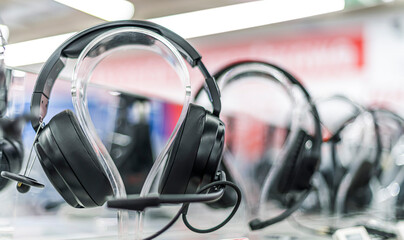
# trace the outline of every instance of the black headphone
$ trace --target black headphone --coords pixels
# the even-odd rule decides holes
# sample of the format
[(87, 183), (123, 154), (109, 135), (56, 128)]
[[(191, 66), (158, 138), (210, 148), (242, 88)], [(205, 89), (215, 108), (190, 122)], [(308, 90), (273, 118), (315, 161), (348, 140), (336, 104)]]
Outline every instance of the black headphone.
[[(363, 208), (371, 199), (369, 185), (371, 177), (376, 176), (380, 168), (380, 160), (382, 148), (379, 124), (376, 115), (377, 112), (385, 112), (385, 110), (370, 108), (366, 108), (355, 102), (351, 99), (342, 95), (335, 95), (325, 100), (335, 99), (343, 101), (354, 107), (354, 111), (351, 116), (343, 122), (326, 142), (331, 143), (331, 153), (332, 167), (325, 169), (321, 169), (320, 172), (324, 177), (330, 189), (330, 193), (331, 211), (344, 214), (352, 210), (353, 204)], [(376, 153), (375, 158), (372, 163), (365, 158), (357, 160), (355, 165), (344, 168), (339, 161), (336, 153), (337, 151), (336, 147), (341, 140), (341, 132), (358, 118), (364, 111), (371, 115), (375, 133), (376, 141)], [(292, 218), (292, 223), (298, 227), (318, 235), (333, 235), (338, 228), (334, 226), (323, 226), (316, 228), (304, 224), (296, 218)], [(394, 238), (395, 235), (375, 228), (365, 223), (364, 227), (373, 235), (384, 238)], [(393, 113), (388, 113), (399, 122), (401, 117)], [(343, 180), (347, 186), (341, 187)], [(395, 214), (399, 214), (399, 208)], [(336, 205), (340, 205), (338, 208)]]
[[(185, 224), (193, 231), (206, 232), (213, 231), (221, 227), (228, 222), (237, 210), (241, 200), (241, 194), (238, 201), (230, 217), (214, 229), (202, 230), (196, 229), (187, 225), (186, 214), (188, 204), (192, 202), (208, 202), (217, 201), (223, 194), (224, 186), (230, 186), (240, 193), (236, 185), (226, 181), (224, 172), (218, 171), (224, 143), (225, 126), (219, 118), (221, 108), (220, 93), (215, 81), (204, 65), (198, 52), (185, 40), (171, 31), (154, 23), (145, 21), (129, 20), (105, 23), (85, 30), (75, 35), (61, 45), (50, 57), (44, 65), (37, 79), (31, 101), (31, 111), (37, 118), (31, 122), (34, 129), (38, 131), (37, 139), (34, 144), (38, 157), (43, 169), (51, 183), (69, 205), (78, 208), (94, 207), (103, 205), (112, 194), (112, 187), (94, 151), (72, 111), (66, 110), (56, 115), (42, 128), (42, 121), (47, 113), (48, 103), (53, 85), (64, 66), (63, 57), (77, 58), (84, 48), (95, 38), (112, 29), (127, 27), (136, 27), (149, 30), (156, 33), (169, 40), (179, 51), (193, 68), (197, 66), (205, 78), (207, 88), (213, 108), (212, 114), (199, 105), (190, 104), (185, 119), (180, 127), (169, 152), (167, 162), (163, 171), (158, 191), (162, 195), (125, 199), (117, 199), (108, 201), (107, 207), (141, 211), (148, 207), (155, 207), (165, 203), (172, 204), (185, 203), (181, 210)], [(36, 186), (36, 182), (22, 175), (15, 175), (13, 179), (19, 181), (22, 188), (29, 186)], [(123, 39), (129, 43), (132, 39)], [(140, 40), (135, 38), (131, 42)]]
[[(218, 117), (221, 107), (219, 91), (213, 79), (201, 61), (201, 57), (190, 44), (174, 33), (156, 24), (142, 21), (119, 21), (102, 24), (80, 32), (61, 45), (51, 56), (43, 67), (37, 80), (31, 102), (31, 109), (34, 114), (39, 117), (36, 121), (32, 121), (32, 125), (36, 131), (47, 112), (49, 96), (54, 83), (64, 66), (61, 57), (77, 57), (88, 43), (101, 34), (114, 28), (123, 27), (138, 27), (148, 29), (165, 37), (173, 43), (193, 67), (197, 65), (205, 77), (214, 107), (213, 114), (206, 112), (204, 108), (196, 105), (191, 105), (172, 147), (167, 164), (163, 174), (159, 190), (160, 194), (174, 194), (195, 193), (197, 188), (203, 181), (209, 182), (214, 179), (220, 160), (224, 137), (224, 126)], [(39, 131), (38, 138), (35, 147), (42, 166), (49, 179), (62, 196), (72, 207), (91, 207), (103, 205), (108, 197), (112, 195), (112, 190), (109, 182), (98, 161), (73, 112), (66, 110), (54, 116), (44, 128)]]
[[(22, 118), (18, 118), (13, 120), (7, 119), (0, 119), (1, 130), (3, 135), (0, 140), (0, 155), (1, 153), (0, 162), (0, 172), (6, 171), (17, 174), (21, 170), (24, 154), (24, 149), (21, 137), (22, 132), (21, 123)], [(4, 189), (8, 185), (9, 181), (7, 178), (1, 177), (0, 180), (0, 191)]]
[[(375, 115), (375, 119), (378, 124), (379, 133), (382, 147), (380, 159), (380, 170), (377, 175), (380, 181), (380, 183), (383, 187), (387, 184), (390, 184), (397, 175), (401, 168), (402, 167), (397, 167), (390, 169), (393, 171), (388, 171), (390, 170), (385, 167), (389, 168), (390, 163), (384, 163), (383, 153), (387, 152), (391, 153), (396, 145), (400, 144), (401, 142), (400, 140), (404, 134), (404, 119), (400, 115), (393, 111), (386, 108), (376, 107), (371, 109)], [(393, 123), (385, 120), (390, 120), (394, 122), (398, 129), (394, 129), (394, 134), (397, 142), (389, 142), (391, 141), (386, 142), (385, 138), (383, 138), (383, 126)], [(395, 165), (395, 163), (391, 163)]]
[[(345, 96), (338, 95), (333, 97), (334, 98), (339, 99), (348, 103), (353, 106), (356, 110), (354, 114), (342, 124), (328, 140), (331, 144), (331, 157), (334, 169), (331, 186), (330, 186), (331, 209), (338, 213), (344, 213), (348, 210), (349, 206), (358, 202), (356, 205), (364, 205), (369, 204), (370, 200), (368, 185), (372, 177), (376, 175), (380, 168), (380, 158), (382, 150), (381, 140), (377, 122), (374, 111), (371, 109), (366, 109)], [(372, 118), (376, 140), (376, 152), (374, 160), (364, 159), (359, 159), (356, 161), (347, 169), (340, 165), (337, 155), (337, 146), (341, 139), (340, 135), (342, 131), (360, 116), (364, 112), (369, 112)], [(348, 199), (349, 197), (357, 194), (358, 198), (354, 199)], [(349, 204), (348, 200), (352, 200)]]
[[(269, 63), (257, 61), (241, 61), (229, 65), (216, 73), (215, 78), (219, 82), (227, 74), (240, 67), (248, 67), (248, 69), (232, 76), (225, 84), (230, 84), (230, 83), (247, 76), (262, 76), (272, 78), (281, 82), (277, 76), (282, 75), (287, 81), (301, 89), (310, 106), (314, 119), (315, 135), (311, 136), (302, 129), (299, 130), (292, 142), (290, 149), (282, 162), (281, 167), (273, 169), (276, 176), (276, 187), (269, 191), (284, 194), (295, 191), (307, 190), (295, 205), (280, 215), (267, 221), (263, 221), (256, 219), (250, 222), (250, 228), (253, 230), (261, 229), (278, 222), (290, 216), (303, 202), (311, 188), (311, 180), (312, 176), (318, 167), (320, 162), (320, 154), (322, 139), (320, 123), (317, 110), (313, 104), (310, 96), (308, 92), (298, 80), (285, 70), (275, 65)], [(272, 69), (273, 73), (267, 73), (258, 68), (263, 67)], [(227, 199), (232, 199), (231, 192), (225, 191), (225, 197), (228, 193)]]

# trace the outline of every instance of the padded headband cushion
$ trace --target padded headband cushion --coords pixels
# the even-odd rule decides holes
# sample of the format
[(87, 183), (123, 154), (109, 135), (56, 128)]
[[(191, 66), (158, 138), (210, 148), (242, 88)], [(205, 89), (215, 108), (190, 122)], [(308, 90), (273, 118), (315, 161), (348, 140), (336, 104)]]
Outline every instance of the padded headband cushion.
[(205, 126), (206, 112), (203, 107), (192, 104), (190, 104), (186, 117), (180, 128), (174, 141), (170, 152), (168, 156), (167, 163), (164, 170), (159, 187), (159, 192), (162, 194), (180, 194), (189, 193), (188, 185), (192, 176), (193, 169), (197, 156), (198, 151)]
[(36, 147), (37, 152), (40, 157), (41, 163), (46, 173), (54, 186), (70, 205), (77, 207), (89, 207), (100, 206), (105, 203), (107, 196), (112, 195), (112, 189), (92, 147), (88, 141), (79, 125), (75, 116), (70, 110), (66, 110), (53, 117), (49, 123), (40, 133)]

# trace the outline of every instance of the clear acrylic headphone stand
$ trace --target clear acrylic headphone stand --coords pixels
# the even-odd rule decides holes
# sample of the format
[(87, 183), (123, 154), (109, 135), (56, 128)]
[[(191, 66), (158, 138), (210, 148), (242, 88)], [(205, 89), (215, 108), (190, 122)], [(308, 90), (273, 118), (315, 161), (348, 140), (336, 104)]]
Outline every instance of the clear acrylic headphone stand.
[[(90, 42), (81, 53), (75, 65), (73, 73), (71, 91), (73, 104), (80, 124), (94, 149), (101, 164), (112, 186), (114, 198), (126, 198), (126, 191), (121, 177), (110, 155), (98, 135), (91, 119), (88, 108), (87, 95), (87, 87), (96, 66), (104, 59), (108, 56), (119, 51), (123, 51), (131, 49), (135, 49), (151, 51), (163, 57), (170, 66), (174, 69), (180, 80), (184, 89), (183, 107), (177, 123), (171, 135), (163, 149), (155, 161), (153, 166), (146, 179), (140, 195), (144, 196), (150, 193), (153, 182), (164, 165), (167, 153), (186, 115), (190, 103), (191, 97), (190, 77), (185, 62), (178, 50), (167, 39), (156, 33), (145, 29), (134, 27), (121, 27), (106, 32), (100, 35)], [(128, 239), (128, 233), (129, 219), (127, 211), (118, 211), (118, 226), (120, 239)], [(142, 220), (143, 212), (137, 213), (135, 228), (135, 238), (140, 239), (142, 235), (143, 222)]]

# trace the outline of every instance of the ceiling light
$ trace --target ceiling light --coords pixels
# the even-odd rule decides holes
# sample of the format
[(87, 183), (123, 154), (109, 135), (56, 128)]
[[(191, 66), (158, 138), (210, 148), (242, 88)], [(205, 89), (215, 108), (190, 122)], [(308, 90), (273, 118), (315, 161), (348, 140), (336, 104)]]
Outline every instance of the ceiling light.
[[(151, 19), (148, 20), (166, 27), (185, 38), (191, 38), (226, 32), (256, 27), (296, 19), (343, 10), (345, 6), (345, 0), (262, 0), (215, 8)], [(6, 65), (13, 67), (45, 62), (52, 52), (65, 40), (74, 33), (60, 35), (8, 45), (6, 49)], [(59, 2), (97, 2), (91, 7), (95, 8), (102, 2), (107, 2), (107, 0), (56, 0)], [(124, 0), (114, 0), (114, 3), (120, 1)], [(113, 12), (112, 7), (108, 12)]]
[(124, 0), (53, 0), (55, 1), (88, 14), (99, 18), (108, 21), (123, 20), (130, 19), (133, 17), (135, 9), (134, 6), (131, 2)]
[(151, 19), (150, 20), (167, 28), (175, 32), (185, 38), (190, 38), (220, 33), (250, 28), (286, 21), (343, 10), (345, 6), (344, 0), (277, 0), (262, 0), (238, 4), (192, 12), (163, 17)]
[(10, 44), (5, 47), (5, 61), (6, 65), (12, 67), (28, 65), (45, 62), (49, 57), (52, 53), (58, 47), (68, 38), (75, 33), (64, 34), (55, 36), (38, 39), (14, 44)]

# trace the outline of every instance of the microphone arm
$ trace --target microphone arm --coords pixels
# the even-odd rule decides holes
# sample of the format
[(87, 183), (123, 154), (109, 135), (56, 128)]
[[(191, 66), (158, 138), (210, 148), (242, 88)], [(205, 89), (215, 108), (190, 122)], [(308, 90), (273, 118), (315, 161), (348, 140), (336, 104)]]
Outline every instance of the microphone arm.
[[(240, 205), (242, 196), (241, 190), (233, 182), (226, 181), (226, 177), (224, 171), (219, 171), (215, 181), (206, 185), (201, 187), (195, 194), (169, 195), (161, 195), (123, 199), (116, 199), (107, 201), (107, 206), (110, 208), (114, 208), (139, 211), (142, 211), (149, 207), (156, 207), (162, 204), (182, 204), (182, 206), (173, 219), (161, 229), (152, 235), (143, 240), (150, 240), (160, 235), (170, 228), (178, 219), (182, 215), (183, 222), (190, 230), (199, 233), (209, 233), (221, 228), (231, 220), (237, 211)], [(219, 200), (223, 195), (226, 186), (231, 187), (236, 193), (238, 197), (233, 209), (229, 216), (222, 222), (218, 225), (208, 229), (199, 229), (194, 227), (188, 222), (187, 217), (188, 208), (190, 203), (201, 202), (207, 203)], [(212, 188), (214, 191), (209, 193), (203, 194), (203, 192), (207, 191)]]
[[(152, 207), (157, 207), (163, 204), (186, 204), (199, 202), (206, 203), (217, 201), (223, 196), (224, 192), (224, 185), (218, 184), (212, 186), (215, 191), (205, 194), (200, 193), (200, 191), (203, 192), (209, 189), (202, 188), (195, 194), (175, 194), (158, 195), (142, 197), (137, 197), (121, 199), (115, 199), (107, 201), (107, 207), (112, 208), (129, 210), (138, 211), (143, 211), (147, 208)], [(226, 182), (226, 176), (223, 171), (219, 171), (216, 176), (217, 182)]]
[(107, 203), (107, 207), (110, 208), (122, 209), (136, 211), (143, 211), (147, 208), (152, 207), (157, 207), (163, 204), (175, 204), (192, 203), (201, 202), (206, 203), (213, 202), (218, 200), (222, 197), (224, 193), (224, 189), (222, 187), (219, 191), (206, 194), (199, 194), (169, 195), (159, 195), (155, 196), (139, 197), (123, 199), (119, 199), (109, 200)]

